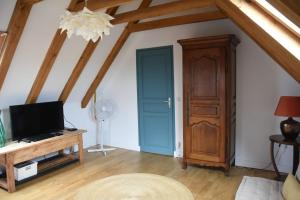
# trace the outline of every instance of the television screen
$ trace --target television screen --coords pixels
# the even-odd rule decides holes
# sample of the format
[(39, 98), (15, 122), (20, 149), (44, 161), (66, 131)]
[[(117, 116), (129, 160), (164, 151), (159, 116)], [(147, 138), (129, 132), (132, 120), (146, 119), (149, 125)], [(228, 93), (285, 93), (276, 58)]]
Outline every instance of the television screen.
[(64, 129), (63, 103), (60, 101), (54, 101), (56, 102), (51, 102), (31, 104), (10, 106), (10, 113), (12, 133), (12, 139), (15, 140), (21, 140), (21, 139), (41, 134), (54, 132), (59, 131)]

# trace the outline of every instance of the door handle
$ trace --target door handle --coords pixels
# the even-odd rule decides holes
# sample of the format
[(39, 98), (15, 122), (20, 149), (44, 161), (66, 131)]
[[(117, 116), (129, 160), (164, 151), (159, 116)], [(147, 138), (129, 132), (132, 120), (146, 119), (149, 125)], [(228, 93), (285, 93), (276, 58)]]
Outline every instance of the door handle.
[(169, 104), (168, 105), (169, 109), (171, 109), (172, 102), (171, 101), (171, 97), (169, 97), (167, 101), (162, 101)]

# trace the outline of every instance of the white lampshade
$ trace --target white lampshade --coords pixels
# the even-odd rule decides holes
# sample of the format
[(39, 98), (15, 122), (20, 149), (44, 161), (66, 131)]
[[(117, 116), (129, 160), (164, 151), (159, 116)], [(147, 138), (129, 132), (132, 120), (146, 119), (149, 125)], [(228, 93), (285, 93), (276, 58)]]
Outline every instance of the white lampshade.
[(61, 18), (61, 20), (59, 24), (59, 28), (61, 28), (61, 32), (65, 31), (66, 29), (68, 38), (70, 38), (74, 32), (77, 36), (81, 36), (87, 41), (91, 40), (95, 42), (101, 37), (102, 39), (103, 32), (106, 36), (110, 34), (110, 28), (114, 26), (109, 22), (114, 18), (109, 15), (105, 13), (99, 12), (101, 13), (96, 13), (89, 10), (88, 8), (84, 7), (83, 10), (76, 13), (72, 13), (68, 11), (66, 11), (64, 15)]

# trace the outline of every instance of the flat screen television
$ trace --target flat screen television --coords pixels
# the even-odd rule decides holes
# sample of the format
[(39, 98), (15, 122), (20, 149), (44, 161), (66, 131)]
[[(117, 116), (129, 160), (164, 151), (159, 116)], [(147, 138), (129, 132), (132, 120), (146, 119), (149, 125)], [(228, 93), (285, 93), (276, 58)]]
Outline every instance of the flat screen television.
[(22, 139), (34, 136), (41, 134), (54, 132), (59, 131), (64, 129), (63, 103), (60, 101), (56, 101), (54, 102), (50, 102), (40, 103), (21, 105), (10, 106), (9, 110), (10, 110), (11, 125), (12, 133), (12, 139), (15, 140), (22, 140)]

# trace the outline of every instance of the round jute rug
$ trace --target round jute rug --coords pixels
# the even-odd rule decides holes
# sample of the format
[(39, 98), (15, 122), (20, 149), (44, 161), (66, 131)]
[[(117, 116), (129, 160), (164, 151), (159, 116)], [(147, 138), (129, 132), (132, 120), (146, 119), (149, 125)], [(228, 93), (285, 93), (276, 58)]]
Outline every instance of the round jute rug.
[(152, 174), (136, 173), (134, 174), (124, 174), (112, 176), (93, 182), (79, 189), (75, 196), (74, 200), (194, 200), (193, 196), (189, 189), (179, 182), (167, 177)]

